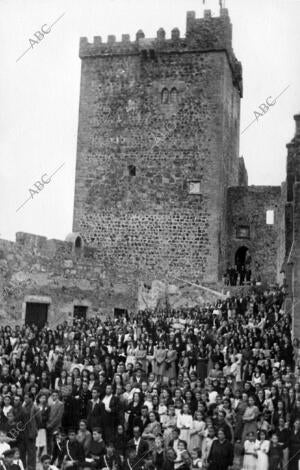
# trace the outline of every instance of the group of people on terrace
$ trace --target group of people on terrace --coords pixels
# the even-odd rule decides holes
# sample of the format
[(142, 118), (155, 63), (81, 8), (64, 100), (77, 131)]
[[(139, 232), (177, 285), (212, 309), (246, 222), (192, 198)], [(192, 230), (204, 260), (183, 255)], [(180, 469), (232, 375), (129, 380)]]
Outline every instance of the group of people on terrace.
[(137, 312), (103, 320), (99, 318), (75, 319), (72, 325), (65, 322), (52, 329), (46, 325), (42, 330), (32, 325), (0, 326), (0, 454), (3, 470), (34, 470), (41, 464), (44, 470), (66, 469), (127, 470), (195, 470), (200, 468), (210, 470), (298, 470), (300, 458), (300, 384), (297, 362), (294, 358), (290, 314), (284, 308), (285, 290), (276, 287), (237, 298), (216, 301), (200, 307)]

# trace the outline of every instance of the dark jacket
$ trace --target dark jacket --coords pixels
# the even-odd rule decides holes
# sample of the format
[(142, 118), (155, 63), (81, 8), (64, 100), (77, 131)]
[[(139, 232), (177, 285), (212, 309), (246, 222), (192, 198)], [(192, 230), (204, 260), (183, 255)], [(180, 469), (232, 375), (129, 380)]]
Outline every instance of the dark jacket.
[(91, 400), (90, 399), (87, 405), (87, 427), (91, 430), (95, 427), (100, 427), (101, 425), (101, 418), (103, 414), (103, 404), (99, 399), (99, 403), (96, 403), (93, 408), (93, 401)]
[(232, 467), (234, 454), (233, 453), (233, 446), (227, 439), (222, 443), (218, 440), (213, 441), (209, 456), (208, 455), (209, 470), (227, 470), (230, 465)]
[(77, 441), (70, 442), (69, 440), (66, 441), (65, 450), (65, 457), (67, 461), (73, 460), (78, 462), (79, 463), (83, 463), (85, 460), (85, 455), (83, 446)]
[(23, 425), (24, 435), (25, 439), (35, 439), (37, 435), (37, 410), (32, 402), (28, 404), (26, 404), (23, 406), (25, 421)]
[(147, 453), (149, 449), (148, 442), (142, 438), (141, 437), (137, 450), (134, 441), (134, 439), (129, 440), (127, 447), (128, 450), (133, 449), (135, 449), (136, 453), (136, 461), (140, 460), (141, 459), (142, 461), (147, 457)]

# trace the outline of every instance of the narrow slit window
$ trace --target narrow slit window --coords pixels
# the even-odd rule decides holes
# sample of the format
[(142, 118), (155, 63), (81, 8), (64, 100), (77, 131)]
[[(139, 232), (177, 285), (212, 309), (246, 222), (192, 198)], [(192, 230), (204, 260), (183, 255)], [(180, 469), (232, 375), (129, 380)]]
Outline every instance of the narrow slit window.
[(170, 94), (170, 102), (174, 104), (176, 104), (178, 100), (178, 95), (177, 90), (176, 88), (172, 88)]
[(164, 104), (168, 104), (169, 100), (169, 92), (167, 88), (164, 88), (161, 93), (161, 103)]
[(269, 225), (274, 225), (274, 210), (267, 210), (266, 213), (266, 224)]
[(128, 165), (128, 170), (129, 176), (136, 176), (136, 167), (133, 165)]

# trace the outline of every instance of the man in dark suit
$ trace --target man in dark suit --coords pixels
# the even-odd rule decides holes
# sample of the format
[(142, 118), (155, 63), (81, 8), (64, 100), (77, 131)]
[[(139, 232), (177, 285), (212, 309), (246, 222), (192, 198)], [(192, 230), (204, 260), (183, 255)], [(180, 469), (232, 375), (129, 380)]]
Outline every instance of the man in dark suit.
[(174, 450), (177, 455), (178, 452), (178, 446), (180, 439), (179, 440), (180, 431), (178, 428), (174, 428), (172, 432), (172, 438), (170, 441), (168, 446)]
[(83, 380), (82, 384), (82, 388), (81, 388), (79, 401), (80, 411), (80, 419), (85, 419), (87, 415), (87, 407), (88, 403), (92, 397), (91, 391), (88, 389), (88, 385), (87, 380)]
[(103, 413), (102, 408), (103, 410), (103, 405), (100, 400), (99, 394), (99, 390), (97, 388), (93, 388), (92, 391), (92, 399), (88, 401), (87, 408), (87, 425), (90, 430), (92, 430), (96, 427), (100, 427), (101, 423), (101, 416)]
[(84, 464), (85, 458), (84, 449), (82, 445), (77, 440), (75, 430), (70, 428), (68, 432), (68, 440), (66, 441), (64, 458), (63, 463), (63, 468), (71, 470), (77, 470)]
[(141, 431), (142, 434), (145, 428), (149, 423), (150, 422), (149, 418), (149, 414), (148, 407), (145, 405), (143, 405), (141, 409), (141, 416), (136, 416), (138, 417), (134, 418), (133, 425), (139, 427)]
[(114, 437), (118, 421), (119, 405), (119, 401), (117, 397), (113, 394), (111, 385), (106, 385), (106, 389), (104, 398), (102, 400), (102, 409), (101, 424), (104, 431), (104, 438), (106, 443), (113, 442)]
[(139, 426), (134, 426), (133, 429), (133, 439), (131, 439), (128, 443), (127, 449), (129, 454), (131, 450), (135, 450), (135, 454), (136, 454), (133, 467), (136, 469), (140, 469), (142, 467), (145, 460), (147, 456), (149, 451), (149, 447), (147, 441), (142, 438), (141, 435), (141, 430)]
[(36, 449), (35, 444), (37, 433), (37, 411), (33, 402), (34, 398), (31, 393), (26, 393), (24, 396), (23, 411), (24, 409), (25, 418), (24, 429), (22, 429), (24, 432), (24, 436), (25, 456), (23, 453), (23, 459), (25, 459), (25, 463), (27, 470), (36, 470)]
[(133, 387), (136, 388), (141, 388), (141, 385), (143, 381), (147, 381), (147, 377), (145, 373), (144, 375), (143, 372), (141, 368), (138, 368), (135, 373), (133, 377)]

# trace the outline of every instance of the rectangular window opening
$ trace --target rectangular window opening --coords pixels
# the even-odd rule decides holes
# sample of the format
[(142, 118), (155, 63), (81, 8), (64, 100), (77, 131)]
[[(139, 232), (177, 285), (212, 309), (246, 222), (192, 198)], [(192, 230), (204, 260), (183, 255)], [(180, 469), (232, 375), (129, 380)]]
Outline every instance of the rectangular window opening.
[(201, 181), (190, 181), (189, 184), (188, 188), (189, 194), (200, 194), (201, 187), (200, 182)]
[(244, 226), (240, 225), (242, 226), (238, 226), (236, 230), (236, 238), (245, 239), (249, 239), (250, 237), (250, 226), (242, 225)]
[(269, 225), (274, 225), (274, 210), (267, 210), (266, 213), (266, 224)]

